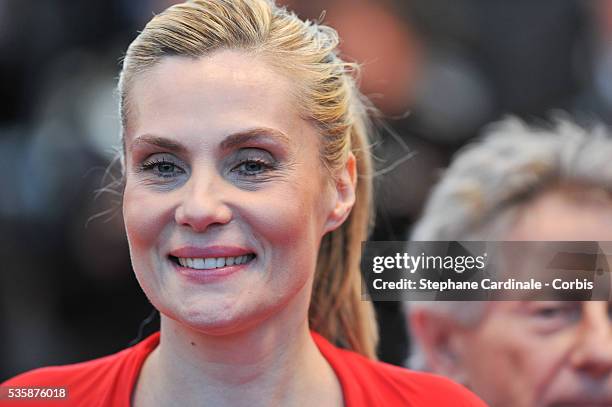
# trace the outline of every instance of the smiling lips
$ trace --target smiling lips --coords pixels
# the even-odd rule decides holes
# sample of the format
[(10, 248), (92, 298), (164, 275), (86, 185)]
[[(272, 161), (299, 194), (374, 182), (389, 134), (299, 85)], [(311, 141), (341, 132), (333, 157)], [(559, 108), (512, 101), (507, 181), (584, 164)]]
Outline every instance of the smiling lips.
[(181, 266), (199, 270), (206, 270), (220, 268), (228, 266), (244, 264), (252, 260), (256, 256), (252, 253), (246, 255), (226, 257), (191, 258), (179, 257), (175, 257), (176, 260)]
[(206, 247), (184, 247), (174, 250), (169, 253), (169, 258), (176, 266), (179, 273), (193, 280), (200, 282), (211, 282), (223, 277), (227, 276), (247, 266), (257, 256), (253, 252), (245, 248), (240, 247), (222, 246), (210, 246)]

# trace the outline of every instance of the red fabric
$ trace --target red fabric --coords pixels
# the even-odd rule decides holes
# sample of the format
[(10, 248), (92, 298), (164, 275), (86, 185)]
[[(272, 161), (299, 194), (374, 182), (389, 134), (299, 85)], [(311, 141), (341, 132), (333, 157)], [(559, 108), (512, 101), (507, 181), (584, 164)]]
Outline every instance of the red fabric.
[(377, 406), (442, 406), (465, 407), (482, 407), (487, 406), (480, 399), (463, 387), (445, 378), (431, 374), (413, 371), (385, 363), (373, 361), (353, 352), (337, 348), (318, 334), (313, 333), (313, 337), (319, 349), (334, 370), (341, 384), (346, 407)]
[[(334, 346), (321, 336), (313, 332), (312, 336), (321, 353), (327, 360), (335, 372), (341, 384), (346, 407), (373, 406), (433, 406), (480, 407), (486, 405), (463, 387), (448, 380), (434, 375), (412, 371), (383, 363), (372, 361), (356, 353), (340, 349)], [(113, 355), (81, 363), (63, 366), (37, 369), (20, 375), (8, 380), (1, 386), (22, 387), (29, 386), (52, 387), (64, 387), (68, 389), (68, 398), (64, 400), (28, 400), (20, 399), (16, 401), (0, 400), (0, 406), (66, 406), (129, 407), (131, 394), (144, 361), (159, 343), (159, 333), (155, 333), (134, 346)]]

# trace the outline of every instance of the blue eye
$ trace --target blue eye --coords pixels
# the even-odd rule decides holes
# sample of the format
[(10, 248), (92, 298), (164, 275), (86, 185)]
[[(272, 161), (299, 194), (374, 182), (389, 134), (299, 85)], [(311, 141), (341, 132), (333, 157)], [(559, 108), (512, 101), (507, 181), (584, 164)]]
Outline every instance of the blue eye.
[(243, 175), (251, 176), (255, 176), (261, 174), (270, 169), (270, 165), (263, 161), (250, 159), (251, 160), (246, 160), (239, 164), (234, 170), (238, 172)]
[(247, 173), (252, 173), (252, 174), (261, 172), (265, 169), (262, 163), (254, 161), (249, 161), (244, 163), (240, 166), (243, 171)]
[(141, 165), (141, 170), (144, 171), (153, 172), (153, 174), (160, 177), (167, 178), (174, 177), (185, 172), (177, 165), (165, 159), (157, 159), (145, 162)]
[(230, 173), (235, 177), (244, 181), (264, 181), (268, 180), (278, 168), (279, 163), (272, 153), (262, 148), (250, 147), (246, 147), (238, 150), (233, 154), (228, 162), (230, 165)]
[(171, 163), (164, 162), (162, 163), (157, 164), (157, 169), (159, 173), (164, 174), (168, 174), (173, 173), (176, 167), (175, 165)]

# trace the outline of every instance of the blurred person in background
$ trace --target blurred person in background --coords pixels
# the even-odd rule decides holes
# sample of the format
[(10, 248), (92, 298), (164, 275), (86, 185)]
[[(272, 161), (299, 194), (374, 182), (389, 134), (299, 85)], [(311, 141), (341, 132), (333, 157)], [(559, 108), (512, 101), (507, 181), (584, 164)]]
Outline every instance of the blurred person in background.
[[(411, 237), (415, 241), (479, 240), (484, 241), (612, 241), (612, 139), (603, 127), (588, 131), (562, 118), (553, 128), (531, 128), (517, 119), (508, 119), (487, 130), (487, 136), (459, 153), (433, 191)], [(411, 358), (411, 366), (444, 375), (467, 385), (493, 407), (612, 406), (612, 302), (586, 301), (413, 302), (407, 303), (411, 331), (416, 339)]]

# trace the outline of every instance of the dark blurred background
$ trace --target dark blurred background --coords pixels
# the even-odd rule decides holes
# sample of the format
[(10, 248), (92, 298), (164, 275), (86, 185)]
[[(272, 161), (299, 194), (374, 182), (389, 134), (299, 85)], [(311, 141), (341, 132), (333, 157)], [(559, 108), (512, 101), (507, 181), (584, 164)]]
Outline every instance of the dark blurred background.
[[(0, 193), (0, 381), (33, 367), (82, 361), (118, 351), (137, 337), (139, 326), (152, 310), (132, 274), (120, 211), (121, 196), (111, 191), (99, 191), (117, 176), (117, 169), (106, 171), (120, 143), (115, 88), (121, 54), (152, 14), (175, 2), (158, 0), (107, 0), (103, 1), (49, 0), (0, 0), (0, 153), (4, 170)], [(510, 113), (537, 122), (549, 120), (551, 111), (563, 109), (585, 124), (597, 120), (609, 124), (612, 119), (612, 0), (296, 0), (283, 2), (304, 18), (319, 19), (325, 9), (324, 21), (340, 31), (344, 56), (363, 64), (362, 91), (374, 101), (384, 119), (375, 148), (377, 159), (377, 221), (372, 240), (404, 240), (410, 226), (418, 216), (429, 189), (456, 150), (478, 134), (483, 126)], [(398, 364), (404, 361), (408, 339), (398, 303), (376, 303), (381, 327), (380, 359)], [(146, 329), (155, 330), (155, 320)]]

